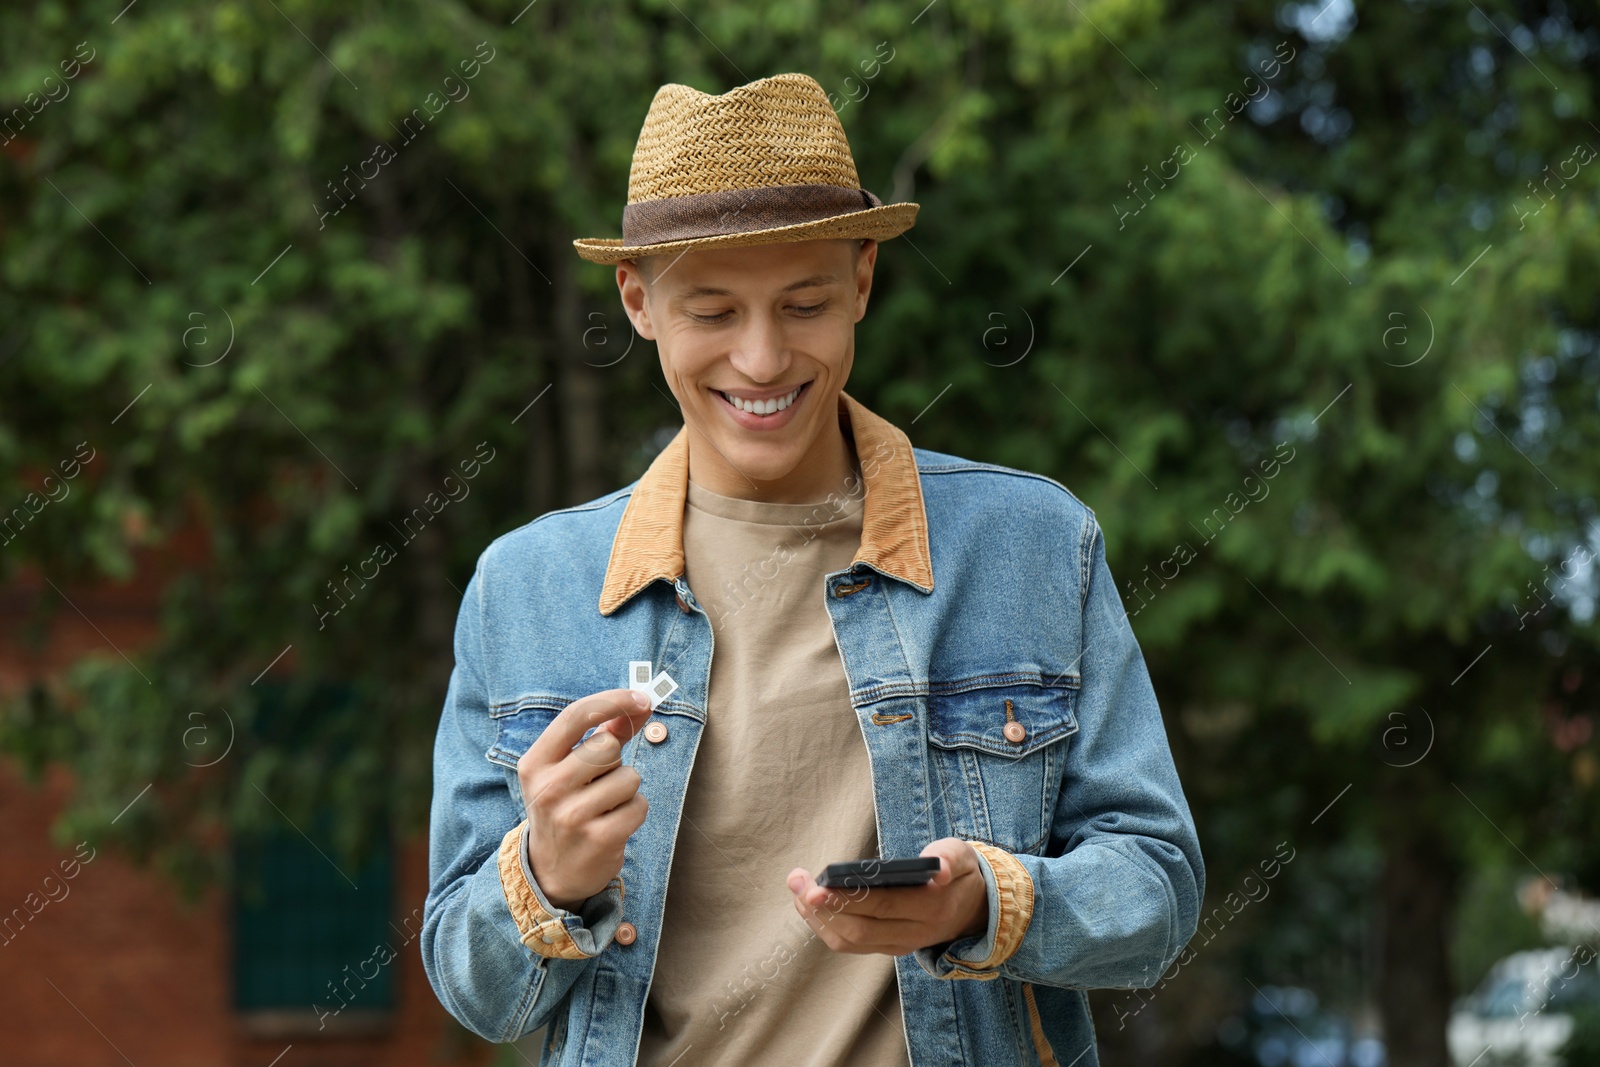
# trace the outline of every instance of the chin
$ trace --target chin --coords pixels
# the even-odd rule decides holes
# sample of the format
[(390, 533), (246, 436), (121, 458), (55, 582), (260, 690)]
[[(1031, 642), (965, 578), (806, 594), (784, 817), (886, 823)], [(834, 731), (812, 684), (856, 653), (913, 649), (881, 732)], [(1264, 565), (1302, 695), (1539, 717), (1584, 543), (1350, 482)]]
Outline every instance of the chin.
[(733, 467), (748, 477), (759, 482), (774, 482), (786, 478), (799, 466), (806, 453), (804, 442), (775, 443), (752, 443), (735, 439), (723, 445), (725, 454)]

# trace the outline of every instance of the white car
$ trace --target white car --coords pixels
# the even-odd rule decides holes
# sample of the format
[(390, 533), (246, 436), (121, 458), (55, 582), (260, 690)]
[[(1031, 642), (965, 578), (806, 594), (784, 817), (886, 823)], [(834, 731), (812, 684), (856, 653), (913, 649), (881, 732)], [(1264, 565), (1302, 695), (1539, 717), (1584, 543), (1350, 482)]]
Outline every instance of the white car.
[(1592, 951), (1586, 949), (1554, 948), (1519, 952), (1497, 962), (1472, 994), (1457, 1002), (1448, 1027), (1449, 1048), (1455, 1067), (1497, 1067), (1506, 1063), (1532, 1067), (1558, 1067), (1557, 1053), (1573, 1029), (1573, 1018), (1564, 1010), (1581, 1003), (1600, 1003), (1600, 984)]

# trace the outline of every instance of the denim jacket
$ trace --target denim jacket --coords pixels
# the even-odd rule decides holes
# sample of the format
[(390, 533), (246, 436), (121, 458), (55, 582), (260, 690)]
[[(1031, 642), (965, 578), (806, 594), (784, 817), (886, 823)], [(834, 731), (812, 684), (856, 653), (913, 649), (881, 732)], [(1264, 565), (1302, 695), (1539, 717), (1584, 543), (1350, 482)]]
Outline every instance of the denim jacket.
[[(916, 1067), (1098, 1064), (1086, 989), (1153, 986), (1195, 932), (1204, 886), (1203, 860), (1148, 673), (1106, 560), (1095, 513), (1052, 478), (915, 447), (900, 429), (841, 392), (840, 425), (853, 441), (865, 488), (861, 543), (850, 568), (826, 574), (821, 587), (871, 766), (876, 822), (883, 857), (910, 857), (946, 835), (973, 843), (989, 895), (986, 931), (894, 958), (910, 1064)], [(445, 1008), (472, 1032), (508, 1042), (549, 1023), (540, 1066), (635, 1063), (683, 800), (705, 718), (713, 643), (711, 621), (685, 580), (681, 533), (688, 467), (686, 426), (634, 483), (587, 503), (550, 512), (496, 539), (480, 556), (457, 618), (453, 666), (437, 735), (422, 953), (426, 974)], [(573, 912), (552, 907), (530, 873), (516, 762), (564, 706), (595, 691), (628, 687), (627, 663), (648, 659), (680, 685), (650, 717), (667, 728), (637, 733), (623, 754), (640, 772), (649, 815), (627, 843), (621, 874)]]

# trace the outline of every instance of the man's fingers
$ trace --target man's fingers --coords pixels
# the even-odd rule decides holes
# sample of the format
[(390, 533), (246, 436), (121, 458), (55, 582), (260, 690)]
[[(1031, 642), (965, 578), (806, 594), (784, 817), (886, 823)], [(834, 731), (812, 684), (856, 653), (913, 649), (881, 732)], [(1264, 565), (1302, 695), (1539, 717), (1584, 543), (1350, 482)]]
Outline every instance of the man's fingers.
[(948, 837), (931, 842), (920, 851), (919, 857), (940, 857), (940, 867), (929, 883), (941, 887), (966, 872), (979, 873), (975, 851), (970, 844), (960, 838)]
[(941, 887), (925, 885), (904, 887), (882, 887), (863, 890), (830, 890), (819, 887), (800, 896), (806, 905), (821, 913), (834, 913), (873, 919), (923, 921), (929, 913), (929, 894), (943, 891)]
[[(626, 742), (650, 715), (647, 696), (630, 689), (612, 689), (583, 697), (568, 704), (544, 730), (529, 749), (528, 760), (539, 765), (555, 765), (566, 758), (587, 731), (596, 726), (611, 734), (620, 742)], [(602, 762), (615, 762), (613, 757)]]
[(615, 735), (621, 743), (626, 743), (639, 731), (652, 713), (647, 695), (629, 689), (631, 703), (626, 704), (622, 713), (602, 722), (601, 728)]
[(582, 821), (596, 819), (630, 800), (638, 793), (641, 780), (639, 773), (633, 767), (619, 765), (602, 773), (577, 790), (573, 799), (568, 801), (573, 816)]
[(951, 837), (932, 842), (921, 851), (920, 856), (940, 858), (940, 867), (929, 882), (918, 886), (828, 889), (817, 885), (806, 872), (800, 871), (803, 879), (791, 872), (790, 888), (807, 906), (818, 912), (830, 912), (882, 919), (920, 921), (929, 915), (931, 895), (944, 893), (953, 881), (962, 877), (982, 877), (974, 850), (965, 840)]
[(643, 793), (637, 792), (623, 803), (595, 819), (592, 824), (597, 835), (625, 842), (645, 821), (648, 811), (648, 802)]
[(856, 914), (874, 914), (874, 909), (863, 906), (865, 902), (884, 890), (856, 887), (845, 889), (831, 889), (819, 886), (809, 872), (801, 868), (796, 868), (789, 874), (788, 885), (796, 899), (797, 908), (801, 905), (810, 910), (826, 916), (849, 912)]
[(922, 885), (846, 890), (821, 888), (804, 868), (793, 868), (787, 878), (796, 911), (827, 946), (835, 952), (902, 954), (946, 938), (963, 919), (974, 878), (983, 879), (977, 852), (967, 841), (952, 837), (931, 842), (919, 855), (938, 858), (941, 865), (931, 881)]
[(795, 893), (794, 900), (796, 910), (812, 931), (833, 951), (860, 954), (877, 953), (901, 955), (926, 942), (927, 922), (921, 918), (883, 918), (846, 912), (831, 906), (815, 908), (807, 903), (805, 893)]

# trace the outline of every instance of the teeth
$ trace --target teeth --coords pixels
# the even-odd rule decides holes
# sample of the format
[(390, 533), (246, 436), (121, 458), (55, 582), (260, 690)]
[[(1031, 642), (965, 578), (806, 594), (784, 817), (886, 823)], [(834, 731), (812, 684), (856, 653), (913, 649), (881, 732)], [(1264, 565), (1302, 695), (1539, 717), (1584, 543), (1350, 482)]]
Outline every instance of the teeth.
[(758, 415), (769, 415), (786, 408), (795, 400), (803, 386), (796, 389), (786, 396), (762, 401), (749, 401), (734, 397), (724, 392), (720, 394), (734, 406), (746, 412)]

